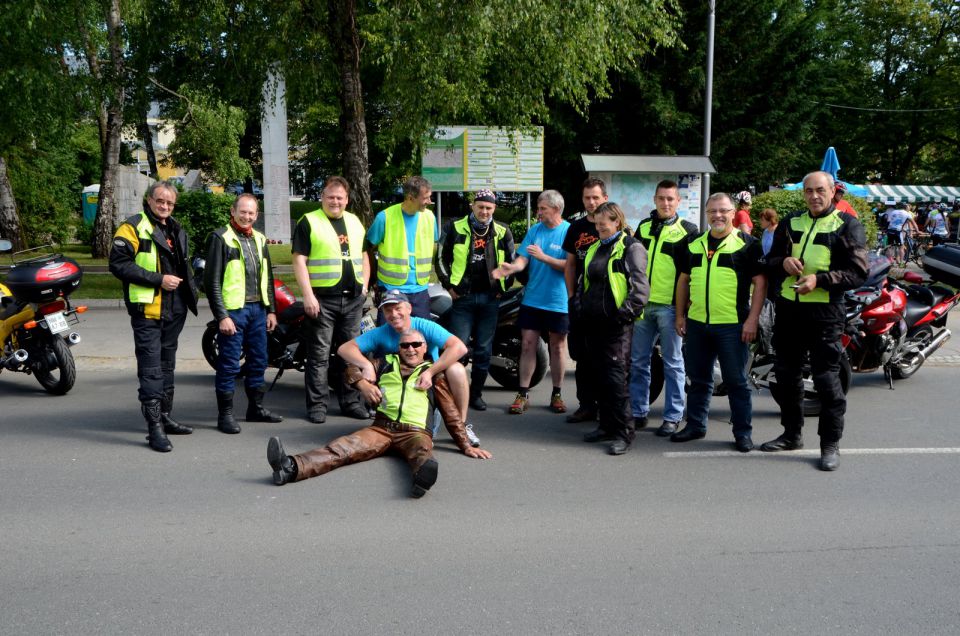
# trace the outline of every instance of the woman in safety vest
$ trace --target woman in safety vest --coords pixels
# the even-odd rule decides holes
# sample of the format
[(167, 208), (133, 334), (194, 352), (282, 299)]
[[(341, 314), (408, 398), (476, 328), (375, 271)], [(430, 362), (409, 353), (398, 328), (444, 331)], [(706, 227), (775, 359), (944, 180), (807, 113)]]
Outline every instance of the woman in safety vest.
[(635, 437), (634, 419), (628, 415), (629, 397), (627, 386), (634, 321), (640, 316), (648, 298), (649, 288), (646, 276), (647, 254), (641, 242), (630, 236), (623, 211), (616, 203), (608, 202), (597, 207), (594, 218), (599, 238), (587, 251), (584, 263), (584, 275), (573, 305), (584, 325), (590, 325), (586, 335), (587, 350), (593, 353), (577, 363), (589, 365), (589, 374), (597, 379), (598, 428), (583, 437), (588, 442), (610, 440), (609, 453), (616, 456), (626, 453)]

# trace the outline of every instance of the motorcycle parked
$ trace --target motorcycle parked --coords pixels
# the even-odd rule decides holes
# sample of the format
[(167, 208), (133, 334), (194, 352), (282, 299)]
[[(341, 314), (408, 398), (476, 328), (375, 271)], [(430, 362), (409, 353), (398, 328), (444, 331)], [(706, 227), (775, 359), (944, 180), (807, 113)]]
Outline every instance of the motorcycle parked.
[[(306, 360), (306, 346), (301, 332), (306, 319), (302, 301), (297, 300), (290, 288), (280, 279), (273, 279), (276, 305), (277, 327), (267, 337), (267, 346), (268, 368), (276, 368), (278, 372), (271, 384), (271, 388), (289, 368), (303, 373)], [(218, 323), (215, 319), (208, 322), (200, 340), (204, 357), (210, 366), (215, 369), (217, 365), (219, 329)], [(374, 319), (366, 313), (361, 320), (361, 331), (366, 331), (374, 327)], [(195, 273), (199, 268), (201, 275), (204, 263), (195, 259), (194, 264)], [(335, 352), (331, 352), (331, 358), (335, 356)], [(334, 386), (338, 386), (336, 382), (331, 382)]]
[(854, 371), (869, 372), (881, 368), (891, 389), (894, 379), (905, 379), (914, 375), (931, 355), (951, 337), (951, 332), (946, 326), (949, 311), (960, 303), (960, 292), (935, 283), (960, 284), (960, 277), (952, 276), (949, 269), (960, 262), (960, 249), (950, 246), (941, 246), (930, 250), (923, 260), (925, 269), (934, 279), (934, 284), (925, 284), (919, 274), (909, 271), (905, 276), (906, 285), (888, 278), (875, 289), (861, 289), (848, 293), (848, 301), (861, 303), (864, 307), (862, 314), (862, 328), (855, 335), (848, 351)]
[[(69, 327), (79, 322), (78, 315), (87, 311), (87, 306), (72, 306), (68, 296), (80, 286), (83, 272), (75, 260), (56, 254), (36, 254), (37, 249), (15, 253), (4, 284), (0, 284), (0, 371), (6, 370), (34, 375), (43, 388), (50, 394), (64, 395), (73, 387), (76, 377), (75, 363), (70, 348), (82, 341), (80, 335)], [(0, 253), (12, 250), (11, 241), (0, 240)]]
[[(516, 391), (519, 387), (519, 366), (522, 339), (520, 329), (516, 323), (524, 291), (523, 287), (514, 287), (507, 290), (499, 299), (498, 321), (493, 340), (489, 374), (492, 379), (505, 388)], [(428, 288), (432, 318), (449, 329), (449, 314), (453, 301), (448, 292), (439, 284), (431, 283)], [(535, 367), (530, 384), (531, 389), (543, 379), (549, 367), (549, 355), (547, 345), (542, 337), (538, 342)]]
[[(300, 333), (305, 319), (302, 301), (298, 301), (288, 286), (279, 279), (274, 279), (278, 327), (267, 337), (268, 367), (280, 370), (272, 383), (275, 383), (287, 368), (303, 372), (307, 351)], [(521, 341), (516, 321), (522, 296), (522, 289), (512, 289), (501, 298), (499, 320), (494, 339), (490, 375), (494, 380), (506, 388), (516, 390), (519, 385), (518, 375)], [(431, 284), (429, 288), (432, 319), (443, 324), (452, 304), (452, 298), (439, 284)], [(210, 320), (207, 325), (201, 339), (202, 351), (207, 362), (215, 369), (217, 363), (219, 328), (216, 320)], [(536, 365), (530, 386), (535, 386), (544, 377), (549, 366), (549, 359), (546, 345), (541, 341), (537, 351)], [(375, 322), (371, 312), (364, 315), (361, 321), (361, 333), (374, 328)], [(202, 279), (203, 259), (195, 259), (194, 264), (195, 277)]]

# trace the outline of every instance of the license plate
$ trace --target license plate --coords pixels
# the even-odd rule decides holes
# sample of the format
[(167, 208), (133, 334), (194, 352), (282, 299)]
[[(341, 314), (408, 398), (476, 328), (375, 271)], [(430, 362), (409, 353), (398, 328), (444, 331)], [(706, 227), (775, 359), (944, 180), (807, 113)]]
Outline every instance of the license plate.
[(46, 316), (47, 326), (52, 334), (58, 334), (68, 329), (68, 324), (66, 319), (62, 312), (57, 312)]

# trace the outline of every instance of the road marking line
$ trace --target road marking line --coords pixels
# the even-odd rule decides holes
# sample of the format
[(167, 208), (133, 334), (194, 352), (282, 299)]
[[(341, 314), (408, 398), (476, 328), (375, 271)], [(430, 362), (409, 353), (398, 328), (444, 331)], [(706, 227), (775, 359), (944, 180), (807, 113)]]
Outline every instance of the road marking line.
[[(698, 458), (721, 457), (769, 457), (777, 455), (796, 457), (820, 457), (820, 450), (809, 449), (795, 451), (765, 452), (757, 450), (749, 453), (742, 453), (738, 451), (700, 451), (678, 452), (665, 452), (661, 455), (670, 458)], [(921, 454), (960, 454), (960, 448), (953, 447), (939, 448), (876, 448), (848, 449), (841, 446), (839, 455), (898, 455)]]

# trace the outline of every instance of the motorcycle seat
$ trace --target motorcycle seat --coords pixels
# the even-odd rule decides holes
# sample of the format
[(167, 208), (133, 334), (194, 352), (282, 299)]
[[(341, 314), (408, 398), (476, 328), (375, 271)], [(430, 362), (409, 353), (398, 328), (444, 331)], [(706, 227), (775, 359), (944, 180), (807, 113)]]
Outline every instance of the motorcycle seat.
[(912, 296), (908, 298), (904, 313), (904, 320), (908, 328), (912, 328), (915, 324), (929, 312), (933, 305), (925, 300), (920, 300)]
[(298, 301), (293, 303), (288, 307), (282, 311), (278, 317), (278, 321), (282, 323), (289, 323), (298, 319), (304, 315), (303, 302)]
[(956, 292), (939, 286), (931, 286), (929, 289), (932, 295), (934, 305), (938, 305), (945, 300), (954, 296)]

